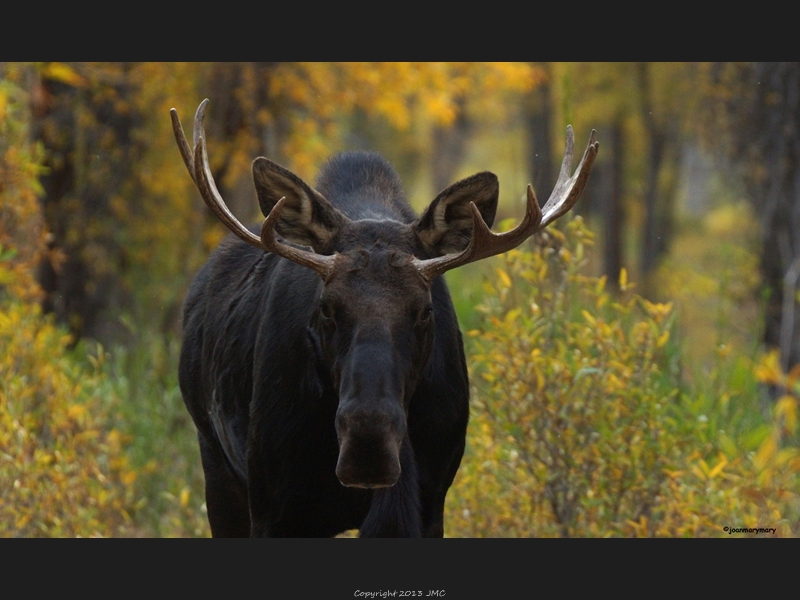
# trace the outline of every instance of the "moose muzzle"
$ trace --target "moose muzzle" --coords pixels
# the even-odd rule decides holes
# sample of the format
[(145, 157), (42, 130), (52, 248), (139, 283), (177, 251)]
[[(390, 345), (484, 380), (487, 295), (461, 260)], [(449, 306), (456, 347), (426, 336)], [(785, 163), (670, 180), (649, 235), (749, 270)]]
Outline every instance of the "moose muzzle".
[(351, 350), (343, 370), (340, 388), (340, 400), (335, 422), (339, 445), (339, 453), (336, 474), (342, 484), (349, 487), (376, 488), (392, 486), (396, 483), (401, 473), (400, 450), (406, 434), (406, 417), (403, 407), (403, 381), (394, 357), (378, 344), (365, 344)]

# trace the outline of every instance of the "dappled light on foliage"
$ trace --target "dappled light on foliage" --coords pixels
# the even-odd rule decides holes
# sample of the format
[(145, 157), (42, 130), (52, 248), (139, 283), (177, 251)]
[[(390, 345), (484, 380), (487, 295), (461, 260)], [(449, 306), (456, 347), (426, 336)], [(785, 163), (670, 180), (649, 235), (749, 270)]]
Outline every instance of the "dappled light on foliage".
[[(680, 380), (680, 349), (673, 340), (675, 321), (672, 303), (651, 303), (632, 292), (635, 286), (622, 271), (619, 298), (608, 292), (605, 279), (585, 276), (581, 270), (593, 238), (578, 217), (559, 230), (552, 227), (538, 237), (535, 251), (510, 251), (497, 262), (496, 275), (485, 282), (486, 299), (479, 309), (483, 316), (481, 327), (469, 332), (473, 387), (473, 406), (467, 453), (448, 500), (447, 534), (454, 536), (724, 536), (724, 527), (775, 527), (778, 535), (798, 535), (800, 468), (795, 433), (796, 398), (788, 394), (775, 408), (775, 415), (757, 424), (738, 424), (736, 411), (726, 413), (724, 404), (740, 399), (733, 387), (718, 399), (698, 396)], [(764, 366), (755, 372), (764, 380), (763, 372), (779, 377)]]

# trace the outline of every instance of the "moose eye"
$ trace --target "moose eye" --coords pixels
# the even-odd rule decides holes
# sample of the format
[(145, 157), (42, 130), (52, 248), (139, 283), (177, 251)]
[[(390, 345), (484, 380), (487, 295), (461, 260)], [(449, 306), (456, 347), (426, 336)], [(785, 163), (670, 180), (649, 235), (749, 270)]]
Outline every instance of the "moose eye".
[(425, 323), (429, 321), (432, 315), (433, 309), (431, 305), (427, 305), (420, 313), (419, 318), (419, 323)]
[(319, 312), (321, 316), (324, 320), (333, 320), (333, 312), (329, 304), (325, 302), (321, 302), (319, 308)]

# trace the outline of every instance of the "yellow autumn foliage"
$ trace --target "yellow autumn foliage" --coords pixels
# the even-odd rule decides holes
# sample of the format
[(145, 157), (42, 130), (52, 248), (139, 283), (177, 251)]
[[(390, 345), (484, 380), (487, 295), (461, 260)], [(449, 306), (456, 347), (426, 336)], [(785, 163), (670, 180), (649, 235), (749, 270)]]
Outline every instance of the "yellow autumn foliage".
[[(745, 427), (732, 439), (732, 422), (725, 423), (724, 403), (740, 396), (730, 387), (718, 403), (687, 387), (681, 379), (681, 348), (671, 334), (677, 325), (672, 303), (653, 303), (635, 294), (625, 271), (620, 275), (621, 296), (611, 295), (604, 278), (583, 276), (581, 268), (593, 239), (580, 218), (572, 219), (562, 231), (552, 228), (538, 238), (535, 252), (514, 250), (499, 258), (494, 277), (485, 283), (486, 299), (480, 308), (484, 325), (468, 333), (473, 386), (472, 416), (465, 458), (448, 499), (446, 531), (453, 537), (599, 537), (618, 536), (713, 537), (729, 535), (724, 528), (772, 527), (776, 536), (800, 535), (800, 464), (795, 437), (797, 398), (789, 394), (776, 403), (772, 420)], [(767, 357), (756, 371), (766, 382), (776, 379), (774, 359)]]
[(39, 297), (39, 290), (35, 282), (34, 269), (44, 248), (44, 233), (36, 193), (40, 188), (37, 177), (40, 173), (41, 148), (28, 142), (27, 96), (13, 80), (22, 76), (10, 63), (6, 77), (0, 79), (0, 257), (4, 262), (4, 269), (0, 274), (0, 288), (4, 288), (17, 297), (27, 300), (33, 300)]
[(59, 536), (103, 536), (128, 534), (133, 496), (130, 486), (135, 479), (124, 453), (125, 438), (111, 423), (116, 398), (108, 393), (106, 381), (100, 370), (102, 357), (94, 358), (94, 364), (81, 364), (66, 350), (70, 338), (39, 310), (39, 292), (33, 273), (43, 250), (44, 237), (36, 194), (40, 152), (29, 141), (25, 124), (26, 96), (14, 83), (14, 68), (0, 84), (0, 101), (5, 117), (0, 124), (0, 325), (0, 480), (3, 490), (0, 496), (0, 537)]
[(278, 64), (270, 78), (268, 96), (274, 106), (291, 106), (289, 135), (282, 151), (292, 159), (292, 168), (302, 177), (311, 177), (314, 168), (332, 152), (332, 142), (342, 133), (342, 126), (350, 115), (357, 111), (382, 119), (395, 131), (405, 131), (428, 124), (447, 125), (452, 123), (465, 104), (470, 104), (472, 114), (500, 115), (499, 103), (510, 94), (527, 92), (544, 78), (542, 69), (530, 63), (400, 62), (287, 62)]
[(67, 335), (42, 316), (37, 306), (3, 298), (0, 317), (0, 479), (5, 487), (0, 499), (0, 535), (8, 537), (75, 537), (125, 535), (130, 532), (131, 508), (134, 504), (132, 485), (137, 475), (130, 468), (124, 453), (125, 436), (111, 426), (110, 419), (116, 399), (106, 394), (102, 374), (80, 365), (66, 353)]

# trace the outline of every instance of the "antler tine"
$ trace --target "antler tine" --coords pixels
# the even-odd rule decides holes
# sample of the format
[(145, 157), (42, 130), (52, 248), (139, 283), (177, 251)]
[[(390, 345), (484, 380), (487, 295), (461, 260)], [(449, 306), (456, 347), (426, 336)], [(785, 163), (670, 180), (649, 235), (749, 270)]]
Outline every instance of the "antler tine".
[(456, 267), (505, 252), (518, 246), (527, 238), (570, 210), (577, 200), (585, 186), (600, 144), (595, 140), (596, 132), (592, 131), (587, 147), (575, 173), (570, 177), (573, 157), (574, 137), (572, 127), (568, 125), (564, 158), (558, 179), (544, 209), (540, 208), (531, 184), (527, 188), (527, 204), (525, 217), (517, 227), (507, 233), (493, 234), (486, 224), (474, 203), (470, 203), (473, 221), (473, 231), (469, 245), (462, 252), (424, 260), (414, 259), (413, 263), (423, 277), (430, 281), (436, 276)]
[(173, 132), (185, 165), (193, 181), (196, 181), (194, 170), (194, 161), (192, 153), (185, 136), (176, 108), (171, 108), (170, 112), (173, 128)]
[(577, 201), (585, 186), (600, 145), (596, 140), (596, 131), (592, 130), (585, 152), (574, 174), (570, 177), (573, 157), (574, 137), (572, 127), (568, 125), (565, 153), (558, 180), (550, 196), (542, 209), (543, 217), (540, 227), (542, 229), (555, 220), (569, 211)]
[[(204, 122), (205, 112), (210, 100), (207, 98), (201, 102), (196, 111), (193, 126), (193, 148), (197, 148), (198, 144), (205, 139)], [(204, 140), (202, 143), (205, 144)]]
[(222, 222), (235, 234), (246, 242), (261, 249), (265, 249), (259, 236), (255, 235), (242, 225), (230, 211), (221, 196), (215, 184), (208, 161), (203, 124), (203, 114), (207, 100), (199, 106), (196, 117), (194, 136), (196, 141), (194, 158), (195, 172), (195, 180), (200, 193), (207, 205)]
[(208, 163), (203, 122), (206, 107), (210, 101), (206, 98), (199, 106), (196, 112), (193, 131), (194, 157), (190, 148), (177, 112), (175, 108), (169, 109), (173, 126), (173, 132), (185, 165), (205, 202), (220, 220), (239, 237), (250, 244), (263, 249), (260, 238), (249, 231), (233, 216), (216, 188)]
[(313, 270), (325, 279), (332, 273), (336, 255), (322, 255), (304, 250), (279, 242), (276, 238), (274, 229), (279, 217), (286, 198), (282, 197), (271, 210), (261, 227), (261, 244), (267, 251), (275, 253), (296, 263)]
[(260, 237), (254, 234), (238, 221), (228, 208), (217, 188), (209, 165), (204, 127), (204, 114), (209, 101), (205, 99), (199, 106), (195, 115), (193, 132), (194, 154), (190, 149), (177, 113), (174, 108), (170, 110), (175, 137), (185, 164), (204, 201), (212, 211), (233, 233), (246, 242), (260, 249), (271, 252), (314, 270), (323, 277), (327, 277), (332, 271), (335, 256), (321, 255), (290, 246), (277, 240), (274, 229), (286, 198), (281, 199), (272, 209), (262, 225)]
[(472, 212), (473, 228), (470, 242), (466, 249), (460, 253), (447, 255), (427, 260), (413, 259), (413, 263), (424, 278), (430, 281), (436, 276), (459, 266), (505, 252), (518, 246), (538, 229), (542, 217), (542, 213), (532, 187), (528, 184), (526, 213), (519, 225), (511, 231), (498, 234), (493, 233), (488, 227), (475, 204), (471, 202), (470, 207)]

